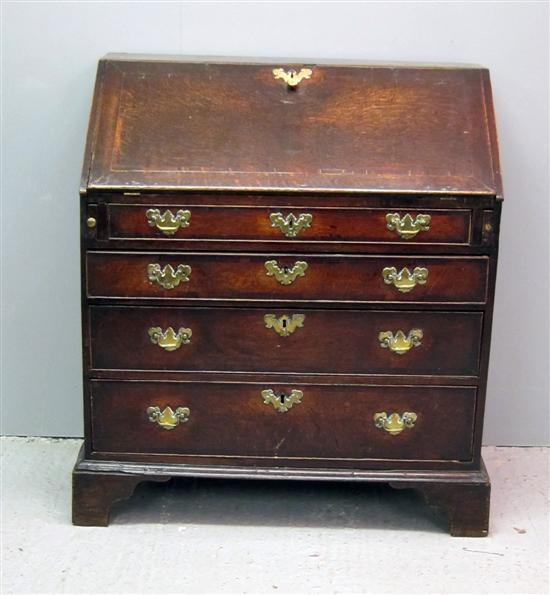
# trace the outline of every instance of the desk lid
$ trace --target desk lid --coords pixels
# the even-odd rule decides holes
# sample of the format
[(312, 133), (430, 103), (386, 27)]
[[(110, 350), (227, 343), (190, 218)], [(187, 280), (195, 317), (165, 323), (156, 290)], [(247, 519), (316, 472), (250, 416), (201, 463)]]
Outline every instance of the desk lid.
[(82, 180), (82, 190), (205, 190), (369, 192), (501, 195), (498, 155), (488, 70), (477, 67), (454, 67), (288, 63), (258, 63), (116, 55), (108, 55), (99, 64)]

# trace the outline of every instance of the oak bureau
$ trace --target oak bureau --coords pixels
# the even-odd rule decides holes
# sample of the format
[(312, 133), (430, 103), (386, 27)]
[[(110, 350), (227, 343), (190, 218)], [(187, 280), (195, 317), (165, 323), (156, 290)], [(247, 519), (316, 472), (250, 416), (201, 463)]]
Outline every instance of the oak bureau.
[(73, 472), (73, 523), (81, 525), (107, 525), (111, 504), (131, 495), (137, 483), (181, 476), (199, 477), (368, 481), (415, 489), (448, 517), (451, 535), (482, 536), (488, 531), (490, 483), (480, 455), (488, 365), (502, 193), (489, 73), (483, 68), (194, 60), (157, 56), (107, 55), (99, 64), (81, 182), (82, 292), (85, 442)]

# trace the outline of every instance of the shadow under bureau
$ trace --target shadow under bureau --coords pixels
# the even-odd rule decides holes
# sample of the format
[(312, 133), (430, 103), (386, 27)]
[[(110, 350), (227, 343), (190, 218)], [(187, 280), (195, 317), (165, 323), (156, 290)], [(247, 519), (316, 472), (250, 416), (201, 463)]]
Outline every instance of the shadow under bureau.
[(107, 55), (99, 64), (81, 183), (82, 291), (85, 440), (73, 473), (73, 522), (82, 525), (107, 525), (111, 504), (130, 495), (140, 481), (164, 481), (177, 476), (202, 477), (368, 481), (421, 490), (428, 502), (447, 514), (452, 535), (487, 535), (490, 485), (480, 454), (489, 352), (502, 192), (488, 71), (474, 67), (373, 66), (350, 64), (287, 64), (194, 61), (166, 57)]

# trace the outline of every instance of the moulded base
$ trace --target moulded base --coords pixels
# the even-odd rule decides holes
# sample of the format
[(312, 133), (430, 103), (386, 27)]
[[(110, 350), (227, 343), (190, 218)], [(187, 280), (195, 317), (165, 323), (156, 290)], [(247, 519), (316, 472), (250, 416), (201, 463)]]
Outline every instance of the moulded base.
[(348, 470), (272, 468), (188, 465), (184, 464), (163, 464), (86, 460), (82, 447), (73, 471), (73, 524), (87, 526), (108, 526), (111, 507), (115, 502), (129, 498), (139, 483), (148, 481), (163, 482), (175, 477), (207, 477), (212, 478), (347, 481), (357, 481), (387, 483), (395, 489), (414, 489), (420, 491), (429, 505), (437, 509), (447, 517), (451, 536), (482, 537), (488, 534), (490, 498), (490, 480), (482, 460), (480, 470), (466, 471), (387, 470)]

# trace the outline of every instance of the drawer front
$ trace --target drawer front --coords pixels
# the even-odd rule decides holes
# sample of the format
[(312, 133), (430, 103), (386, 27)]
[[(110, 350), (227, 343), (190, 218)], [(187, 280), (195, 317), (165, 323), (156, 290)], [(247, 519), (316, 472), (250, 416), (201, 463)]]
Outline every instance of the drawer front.
[[(328, 385), (268, 386), (257, 383), (215, 383), (120, 381), (92, 381), (91, 388), (93, 448), (95, 452), (177, 454), (229, 457), (352, 459), (470, 460), (472, 456), (472, 437), (477, 389), (470, 387), (412, 387)], [(276, 405), (282, 401), (287, 404), (281, 408)]]
[(488, 262), (487, 257), (359, 256), (292, 254), (236, 254), (87, 252), (87, 291), (89, 297), (151, 298), (191, 300), (196, 299), (284, 301), (335, 301), (353, 303), (383, 302), (454, 303), (484, 303), (486, 299)]
[(327, 242), (455, 244), (466, 245), (471, 242), (471, 210), (436, 209), (413, 210), (345, 208), (329, 207), (278, 207), (173, 205), (142, 205), (108, 204), (109, 239), (117, 240), (129, 239), (186, 241), (199, 240), (221, 240), (301, 242)]
[(215, 308), (90, 307), (91, 356), (92, 369), (133, 370), (204, 371), (303, 373), (437, 375), (477, 376), (481, 339), (482, 313), (407, 311), (300, 310)]

